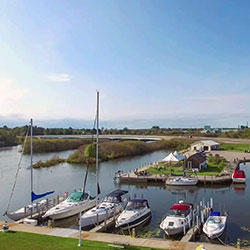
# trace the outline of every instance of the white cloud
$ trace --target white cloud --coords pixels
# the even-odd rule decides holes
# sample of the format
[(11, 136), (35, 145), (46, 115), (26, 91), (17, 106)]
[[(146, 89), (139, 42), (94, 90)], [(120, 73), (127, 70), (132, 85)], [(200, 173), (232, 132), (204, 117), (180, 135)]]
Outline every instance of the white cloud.
[(25, 88), (23, 88), (19, 86), (18, 85), (14, 79), (10, 79), (0, 78), (0, 109), (1, 114), (8, 114), (13, 113), (20, 112), (20, 107), (22, 106), (22, 102), (26, 95), (28, 94), (29, 90)]
[(63, 73), (53, 73), (49, 74), (45, 76), (48, 81), (57, 82), (67, 82), (71, 80), (71, 78), (69, 74)]

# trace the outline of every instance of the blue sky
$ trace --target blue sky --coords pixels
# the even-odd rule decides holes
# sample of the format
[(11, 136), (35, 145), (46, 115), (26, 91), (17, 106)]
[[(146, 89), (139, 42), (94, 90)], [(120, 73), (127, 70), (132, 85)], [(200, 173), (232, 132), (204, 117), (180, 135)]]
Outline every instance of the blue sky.
[(223, 0), (219, 1), (165, 0), (140, 1), (132, 0), (96, 1), (40, 0), (34, 1), (16, 0), (1, 0), (0, 8), (0, 122), (12, 125), (26, 123), (32, 116), (38, 125), (49, 126), (66, 126), (80, 127), (91, 126), (95, 111), (96, 90), (100, 90), (101, 102), (101, 123), (108, 127), (150, 127), (154, 125), (165, 127), (200, 127), (206, 124), (225, 127), (235, 127), (246, 122), (250, 117), (250, 86), (249, 82), (250, 54), (250, 2), (246, 0), (239, 1)]

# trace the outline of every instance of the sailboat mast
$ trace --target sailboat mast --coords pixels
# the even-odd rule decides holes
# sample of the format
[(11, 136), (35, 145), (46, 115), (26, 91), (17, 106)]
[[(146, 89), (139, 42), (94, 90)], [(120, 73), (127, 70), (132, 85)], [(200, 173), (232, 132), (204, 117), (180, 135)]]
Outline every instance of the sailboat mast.
[(31, 201), (33, 205), (32, 193), (33, 191), (33, 119), (31, 119), (30, 124), (31, 124), (30, 127), (31, 125), (30, 130), (30, 154), (31, 166), (30, 164), (31, 172)]
[(97, 91), (97, 114), (96, 118), (97, 120), (97, 124), (96, 141), (96, 179), (97, 191), (97, 195), (96, 200), (98, 204), (99, 187), (98, 180), (98, 175), (99, 159), (98, 160), (99, 151), (98, 153), (99, 147), (98, 149), (99, 143), (99, 91)]

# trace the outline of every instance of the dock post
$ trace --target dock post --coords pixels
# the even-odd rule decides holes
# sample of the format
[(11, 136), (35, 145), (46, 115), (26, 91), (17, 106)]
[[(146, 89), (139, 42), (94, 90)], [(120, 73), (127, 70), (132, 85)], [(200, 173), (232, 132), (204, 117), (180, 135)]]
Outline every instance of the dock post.
[(46, 201), (47, 209), (49, 208), (49, 199), (47, 197)]
[(79, 247), (82, 246), (82, 242), (81, 233), (81, 211), (79, 214), (79, 240), (78, 245)]
[(57, 199), (53, 198), (53, 206), (57, 205), (56, 204), (56, 200)]
[(116, 209), (116, 205), (114, 204), (113, 217), (114, 222), (115, 221)]
[(210, 201), (210, 208), (213, 208), (213, 198), (211, 196)]
[(38, 213), (38, 221), (40, 218), (40, 211), (38, 203), (36, 203), (36, 213)]
[(108, 219), (108, 210), (106, 209), (105, 208), (106, 212), (106, 217), (104, 221), (105, 225), (104, 223), (105, 227), (105, 232), (107, 229), (107, 223), (106, 223)]
[(201, 222), (203, 225), (204, 221), (204, 211), (202, 209), (201, 214)]
[(97, 227), (99, 224), (99, 214), (97, 212)]
[(59, 195), (57, 195), (57, 204), (59, 204)]
[(27, 211), (27, 207), (25, 205), (24, 210), (24, 216), (26, 219), (27, 214), (26, 216)]

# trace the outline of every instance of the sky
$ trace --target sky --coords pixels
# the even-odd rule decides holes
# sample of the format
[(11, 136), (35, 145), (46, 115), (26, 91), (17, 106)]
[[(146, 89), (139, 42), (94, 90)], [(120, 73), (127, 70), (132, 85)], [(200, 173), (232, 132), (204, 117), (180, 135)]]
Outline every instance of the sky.
[(106, 127), (149, 128), (156, 125), (163, 127), (202, 127), (207, 124), (216, 127), (236, 127), (250, 120), (250, 1), (212, 0), (203, 1), (191, 0), (142, 0), (77, 0), (73, 1), (63, 0), (0, 0), (0, 126), (5, 125), (13, 126), (27, 124), (32, 117), (35, 124), (47, 127), (71, 127), (79, 128), (92, 126), (96, 110), (96, 90), (100, 91), (100, 125)]

